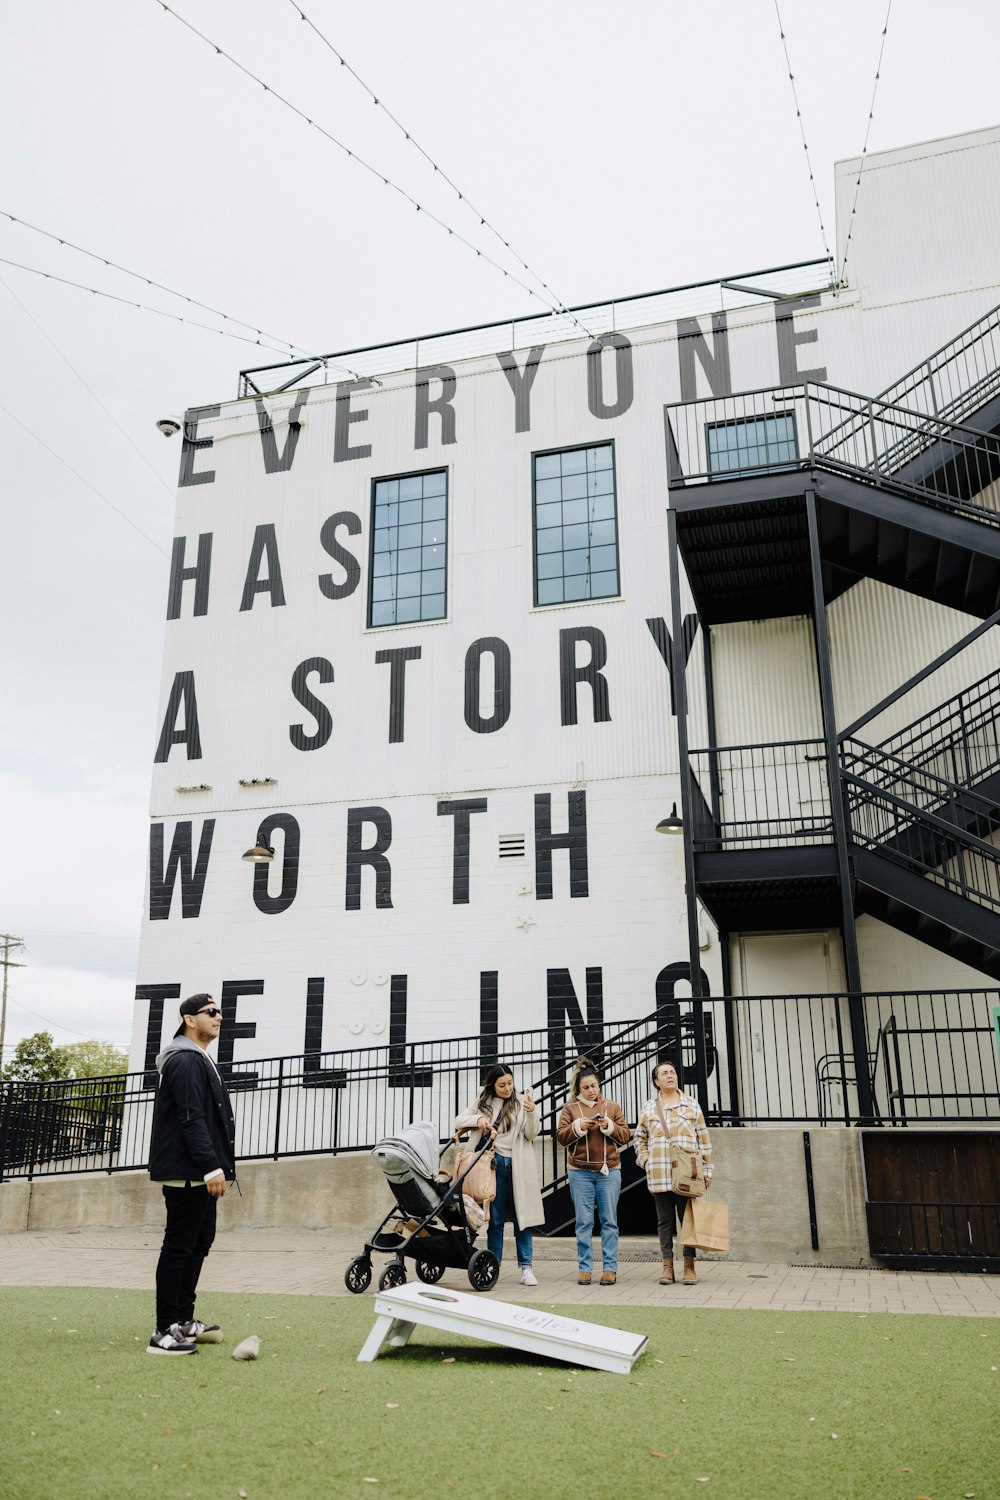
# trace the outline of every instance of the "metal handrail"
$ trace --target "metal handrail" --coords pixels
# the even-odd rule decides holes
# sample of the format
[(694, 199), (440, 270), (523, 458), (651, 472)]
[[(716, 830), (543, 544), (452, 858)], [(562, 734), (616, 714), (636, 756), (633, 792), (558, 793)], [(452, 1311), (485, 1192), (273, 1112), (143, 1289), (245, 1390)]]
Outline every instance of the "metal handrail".
[(992, 362), (978, 379), (970, 384), (960, 382), (957, 392), (950, 401), (941, 402), (933, 381), (989, 339), (992, 347), (994, 334), (1000, 332), (1000, 305), (988, 312), (918, 364), (879, 394), (880, 399), (891, 402), (925, 387), (930, 393), (932, 411), (937, 416), (957, 409), (962, 402), (979, 395), (988, 383), (1000, 388), (1000, 359), (992, 355)]
[[(1000, 512), (951, 494), (928, 479), (902, 471), (918, 454), (941, 442), (949, 463), (960, 468), (967, 492), (978, 495), (1000, 471), (1000, 437), (820, 382), (806, 382), (794, 387), (761, 388), (732, 395), (672, 403), (666, 409), (674, 460), (667, 480), (670, 488), (814, 468), (845, 474), (861, 483), (887, 486), (923, 503), (1000, 528)], [(805, 438), (805, 450), (768, 458), (766, 441), (762, 462), (736, 462), (733, 468), (712, 467), (707, 433), (721, 428), (747, 426), (774, 418), (776, 405), (796, 415), (796, 445)], [(847, 412), (847, 416), (824, 428), (824, 416)]]
[[(572, 315), (607, 314), (609, 328), (638, 327), (668, 320), (666, 312), (675, 318), (693, 316), (719, 310), (721, 290), (728, 284), (764, 277), (781, 278), (805, 284), (785, 286), (783, 296), (826, 290), (833, 284), (829, 260), (822, 258), (755, 270), (666, 288), (578, 304), (553, 312), (537, 313), (445, 330), (303, 358), (244, 369), (240, 373), (239, 398), (254, 394), (272, 394), (275, 388), (251, 378), (270, 375), (273, 371), (290, 372), (313, 361), (334, 367), (348, 361), (366, 375), (413, 368), (421, 362), (421, 345), (425, 351), (445, 340), (494, 334), (498, 337), (484, 337), (472, 348), (475, 354), (502, 352), (538, 343), (540, 338), (576, 339), (582, 334)], [(309, 371), (303, 369), (284, 382), (281, 389), (289, 389), (317, 367), (313, 362)], [(680, 304), (675, 308), (641, 308), (642, 303), (654, 304), (658, 299), (672, 299)], [(827, 277), (796, 277), (793, 273), (811, 271), (825, 266)], [(624, 320), (619, 316), (621, 308), (633, 309), (639, 303), (638, 312)]]
[(894, 781), (918, 785), (918, 780), (932, 783), (932, 790), (937, 791), (942, 802), (959, 800), (964, 805), (978, 805), (983, 815), (992, 817), (996, 815), (996, 803), (982, 796), (970, 788), (952, 782), (911, 762), (896, 754), (852, 737), (840, 744), (841, 765), (846, 771), (845, 760), (851, 746), (856, 746), (862, 753), (853, 755), (853, 760), (863, 762), (869, 760), (876, 766), (889, 762), (889, 774)]

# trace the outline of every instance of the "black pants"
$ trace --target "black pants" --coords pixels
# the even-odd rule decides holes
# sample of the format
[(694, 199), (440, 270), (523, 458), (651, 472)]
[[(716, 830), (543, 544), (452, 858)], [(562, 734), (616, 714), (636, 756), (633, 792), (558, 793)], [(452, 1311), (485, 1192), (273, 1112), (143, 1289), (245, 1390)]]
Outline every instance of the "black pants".
[[(668, 1192), (652, 1193), (657, 1215), (657, 1226), (662, 1259), (672, 1259), (675, 1230), (680, 1230), (687, 1204), (690, 1200), (686, 1197)], [(695, 1248), (686, 1246), (683, 1252), (685, 1256), (696, 1257)]]
[(164, 1332), (174, 1323), (188, 1322), (193, 1318), (197, 1285), (204, 1261), (215, 1238), (217, 1209), (217, 1199), (203, 1186), (184, 1188), (162, 1186), (166, 1207), (166, 1228), (156, 1271), (156, 1327)]

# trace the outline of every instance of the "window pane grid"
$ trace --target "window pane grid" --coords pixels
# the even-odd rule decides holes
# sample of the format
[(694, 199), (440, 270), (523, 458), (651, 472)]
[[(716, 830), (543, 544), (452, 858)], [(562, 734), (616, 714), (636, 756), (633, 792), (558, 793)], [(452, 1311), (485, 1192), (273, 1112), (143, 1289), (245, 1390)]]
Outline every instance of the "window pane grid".
[(442, 619), (446, 613), (445, 567), (447, 540), (447, 474), (445, 470), (376, 482), (374, 487), (369, 625), (378, 626)]
[(772, 469), (794, 466), (798, 459), (796, 431), (792, 412), (709, 426), (706, 431), (708, 463), (708, 472), (713, 475), (757, 469)]
[(615, 488), (612, 444), (536, 456), (534, 463), (534, 522), (535, 598), (538, 605), (617, 596), (619, 592)]

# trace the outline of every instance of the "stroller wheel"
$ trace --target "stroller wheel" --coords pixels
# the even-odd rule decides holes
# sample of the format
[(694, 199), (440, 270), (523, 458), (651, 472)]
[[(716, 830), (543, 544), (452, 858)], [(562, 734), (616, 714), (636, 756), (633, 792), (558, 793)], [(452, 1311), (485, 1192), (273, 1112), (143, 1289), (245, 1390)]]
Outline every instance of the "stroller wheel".
[(421, 1261), (417, 1261), (415, 1269), (418, 1277), (423, 1283), (433, 1284), (439, 1281), (444, 1273), (445, 1267)]
[(371, 1283), (372, 1275), (372, 1263), (366, 1256), (359, 1256), (351, 1261), (345, 1273), (345, 1285), (350, 1292), (358, 1294), (365, 1292)]
[(380, 1291), (388, 1290), (405, 1284), (407, 1278), (405, 1267), (400, 1261), (393, 1261), (388, 1264), (380, 1275), (378, 1286)]
[(489, 1291), (496, 1283), (499, 1276), (500, 1265), (496, 1256), (490, 1250), (479, 1250), (473, 1256), (469, 1263), (468, 1272), (470, 1283), (475, 1291)]

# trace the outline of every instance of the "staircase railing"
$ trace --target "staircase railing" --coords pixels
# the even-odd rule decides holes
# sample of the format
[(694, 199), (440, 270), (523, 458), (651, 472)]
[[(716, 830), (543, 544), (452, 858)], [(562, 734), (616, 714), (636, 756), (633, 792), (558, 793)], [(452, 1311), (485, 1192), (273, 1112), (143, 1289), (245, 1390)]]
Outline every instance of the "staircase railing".
[(908, 762), (915, 767), (928, 770), (959, 786), (971, 786), (1000, 768), (1000, 669), (987, 675), (878, 742), (878, 748)]
[(797, 387), (769, 388), (668, 406), (670, 489), (813, 467), (840, 473), (861, 483), (890, 487), (924, 503), (1000, 529), (1000, 502), (990, 489), (1000, 475), (1000, 436), (966, 427), (874, 397), (868, 397), (826, 384), (808, 383)]
[(1000, 805), (996, 799), (981, 795), (969, 787), (951, 781), (923, 767), (852, 737), (842, 742), (840, 749), (841, 769), (880, 791), (889, 792), (921, 811), (935, 813), (964, 831), (974, 830), (976, 834), (989, 840), (1000, 827)]
[(1000, 306), (986, 314), (879, 394), (879, 400), (921, 411), (926, 415), (960, 422), (983, 406), (993, 396), (1000, 393)]
[(707, 791), (714, 808), (707, 809), (708, 816), (696, 820), (692, 835), (698, 851), (832, 842), (833, 834), (825, 746), (822, 740), (802, 740), (750, 745), (697, 748), (689, 752), (690, 771), (703, 794)]
[(848, 772), (841, 773), (846, 788), (851, 839), (863, 847), (871, 849), (962, 897), (1000, 915), (1000, 848), (961, 829), (938, 813), (922, 811), (915, 804)]

